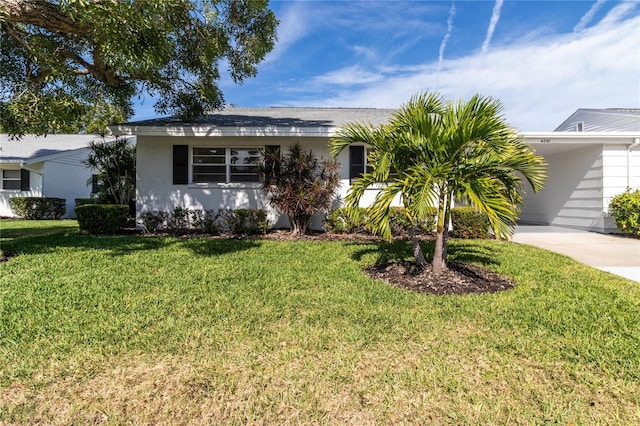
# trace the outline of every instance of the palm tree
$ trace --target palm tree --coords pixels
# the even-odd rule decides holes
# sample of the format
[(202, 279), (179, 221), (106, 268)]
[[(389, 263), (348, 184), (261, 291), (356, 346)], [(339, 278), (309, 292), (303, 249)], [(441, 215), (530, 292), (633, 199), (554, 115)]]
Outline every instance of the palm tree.
[(353, 122), (342, 127), (330, 142), (330, 152), (335, 156), (352, 143), (367, 143), (373, 151), (368, 161), (373, 170), (356, 181), (345, 199), (345, 204), (349, 214), (357, 218), (359, 202), (366, 189), (375, 184), (381, 187), (369, 210), (373, 231), (387, 239), (391, 238), (389, 214), (392, 201), (400, 196), (407, 217), (413, 225), (410, 234), (414, 256), (418, 265), (427, 264), (414, 231), (420, 222), (430, 220), (430, 211), (434, 204), (438, 211), (435, 219), (436, 239), (432, 267), (436, 274), (446, 269), (447, 240), (451, 206), (454, 200), (466, 202), (487, 215), (495, 235), (501, 238), (509, 238), (513, 233), (522, 203), (523, 179), (529, 182), (535, 193), (542, 188), (546, 177), (546, 163), (523, 140), (516, 130), (509, 126), (501, 114), (503, 107), (499, 101), (475, 94), (469, 101), (447, 102), (438, 93), (423, 93), (414, 96), (395, 113), (388, 124), (376, 128)]

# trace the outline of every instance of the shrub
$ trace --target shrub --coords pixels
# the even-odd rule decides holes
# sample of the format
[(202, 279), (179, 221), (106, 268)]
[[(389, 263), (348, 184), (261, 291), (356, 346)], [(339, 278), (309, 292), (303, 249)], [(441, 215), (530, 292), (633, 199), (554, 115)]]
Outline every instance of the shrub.
[(260, 173), (263, 179), (262, 189), (268, 194), (270, 203), (288, 216), (292, 232), (298, 234), (303, 234), (307, 232), (312, 216), (316, 213), (328, 209), (333, 201), (335, 193), (340, 185), (337, 163), (333, 160), (319, 159), (310, 151), (305, 151), (298, 142), (289, 147), (287, 153), (281, 157), (279, 151), (265, 156), (265, 162), (260, 169)]
[(213, 210), (207, 210), (198, 209), (190, 211), (191, 223), (193, 227), (197, 230), (207, 234), (214, 235), (218, 235), (221, 231), (221, 226), (219, 223), (220, 213)]
[(74, 198), (75, 206), (90, 204), (99, 204), (99, 200), (96, 198)]
[(616, 225), (621, 232), (632, 234), (640, 238), (640, 189), (632, 190), (628, 187), (625, 192), (617, 195), (613, 197), (609, 205), (609, 214), (615, 219)]
[(342, 208), (338, 208), (329, 211), (325, 220), (324, 225), (327, 231), (338, 233), (371, 233), (366, 227), (367, 217), (367, 208), (360, 208), (360, 220), (356, 221), (347, 214), (346, 209)]
[(450, 235), (455, 238), (488, 238), (490, 226), (488, 216), (484, 213), (478, 211), (471, 207), (456, 207), (451, 209), (452, 230)]
[[(390, 213), (389, 217), (392, 233), (394, 235), (400, 235), (408, 232), (411, 225), (409, 218), (406, 215), (403, 207), (392, 207)], [(417, 223), (417, 232), (422, 234), (426, 233), (428, 234), (435, 231), (435, 220), (437, 212), (437, 208), (431, 207), (428, 214), (429, 214), (430, 220)]]
[(237, 235), (252, 234), (263, 234), (267, 232), (269, 228), (266, 211), (260, 209), (238, 209), (234, 210), (225, 210), (222, 214), (226, 226), (230, 233)]
[(107, 204), (87, 204), (74, 207), (80, 229), (86, 231), (91, 234), (115, 234), (127, 224), (129, 207), (127, 205)]
[(158, 230), (165, 227), (167, 220), (169, 216), (167, 212), (144, 212), (141, 216), (141, 220), (144, 232), (154, 234)]
[(189, 228), (189, 222), (190, 212), (188, 208), (180, 207), (175, 207), (171, 215), (170, 214), (166, 223), (167, 228), (174, 233), (178, 233), (183, 232)]
[(47, 197), (15, 197), (9, 199), (9, 204), (12, 211), (19, 217), (23, 219), (35, 220), (44, 219), (58, 219), (66, 213), (66, 200), (61, 198)]

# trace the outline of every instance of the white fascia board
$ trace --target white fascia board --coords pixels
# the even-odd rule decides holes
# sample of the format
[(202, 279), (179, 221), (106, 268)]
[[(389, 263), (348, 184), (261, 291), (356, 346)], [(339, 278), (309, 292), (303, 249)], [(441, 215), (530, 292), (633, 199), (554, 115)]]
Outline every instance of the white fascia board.
[(108, 127), (113, 135), (159, 136), (184, 136), (207, 137), (223, 137), (227, 136), (246, 137), (257, 137), (261, 136), (274, 137), (330, 137), (335, 135), (337, 128), (317, 127), (304, 128), (292, 127), (278, 127), (274, 126), (264, 127), (229, 127), (199, 126), (139, 126), (116, 125)]
[(632, 144), (634, 139), (640, 137), (640, 133), (634, 132), (523, 132), (522, 134), (527, 142), (531, 144), (547, 144), (551, 143), (568, 144), (583, 144), (587, 143), (598, 144)]

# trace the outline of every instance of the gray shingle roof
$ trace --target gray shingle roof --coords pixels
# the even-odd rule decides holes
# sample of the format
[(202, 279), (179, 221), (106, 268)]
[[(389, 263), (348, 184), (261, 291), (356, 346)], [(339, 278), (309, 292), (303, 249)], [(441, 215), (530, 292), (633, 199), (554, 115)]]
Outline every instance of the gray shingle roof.
[(93, 140), (100, 140), (102, 139), (94, 135), (68, 135), (70, 134), (41, 136), (27, 135), (17, 140), (10, 140), (6, 134), (0, 134), (0, 163), (6, 163), (24, 161), (30, 161), (55, 154), (59, 154), (87, 147), (88, 143)]
[(560, 132), (573, 132), (578, 131), (579, 123), (582, 123), (582, 132), (609, 132), (613, 131), (622, 132), (640, 132), (640, 109), (624, 108), (612, 108), (608, 109), (579, 109), (575, 112), (553, 131)]
[(391, 109), (357, 108), (308, 108), (286, 107), (248, 108), (227, 107), (223, 110), (209, 114), (193, 123), (184, 122), (174, 117), (161, 118), (127, 123), (121, 126), (128, 127), (169, 127), (192, 126), (208, 126), (234, 128), (238, 127), (253, 128), (279, 127), (314, 128), (334, 128), (353, 121), (370, 124), (376, 126), (387, 122), (395, 110)]

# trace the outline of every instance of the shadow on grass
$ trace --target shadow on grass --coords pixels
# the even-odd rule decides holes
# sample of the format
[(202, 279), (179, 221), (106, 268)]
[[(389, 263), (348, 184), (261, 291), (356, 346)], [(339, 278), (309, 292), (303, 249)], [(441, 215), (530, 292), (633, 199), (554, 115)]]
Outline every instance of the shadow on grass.
[[(376, 265), (399, 262), (406, 260), (413, 260), (410, 241), (406, 240), (396, 240), (391, 242), (382, 242), (350, 243), (352, 245), (365, 246), (352, 254), (352, 258), (357, 261), (361, 260), (366, 256), (373, 254), (377, 256), (375, 262)], [(496, 265), (500, 263), (496, 257), (496, 253), (487, 247), (483, 247), (473, 243), (472, 240), (449, 240), (447, 262), (472, 263), (487, 265), (492, 264)], [(435, 247), (435, 241), (423, 241), (420, 244), (426, 259), (429, 263), (433, 258), (433, 254)]]
[(64, 248), (72, 248), (82, 250), (101, 250), (114, 257), (126, 255), (138, 252), (158, 250), (173, 246), (177, 248), (186, 248), (199, 256), (217, 256), (229, 253), (247, 250), (261, 245), (261, 241), (251, 240), (204, 238), (198, 238), (182, 239), (170, 237), (115, 236), (99, 236), (85, 235), (68, 228), (61, 228), (62, 232), (31, 235), (22, 233), (14, 238), (5, 237), (2, 243), (3, 249), (16, 255), (23, 254), (41, 254), (52, 253)]

